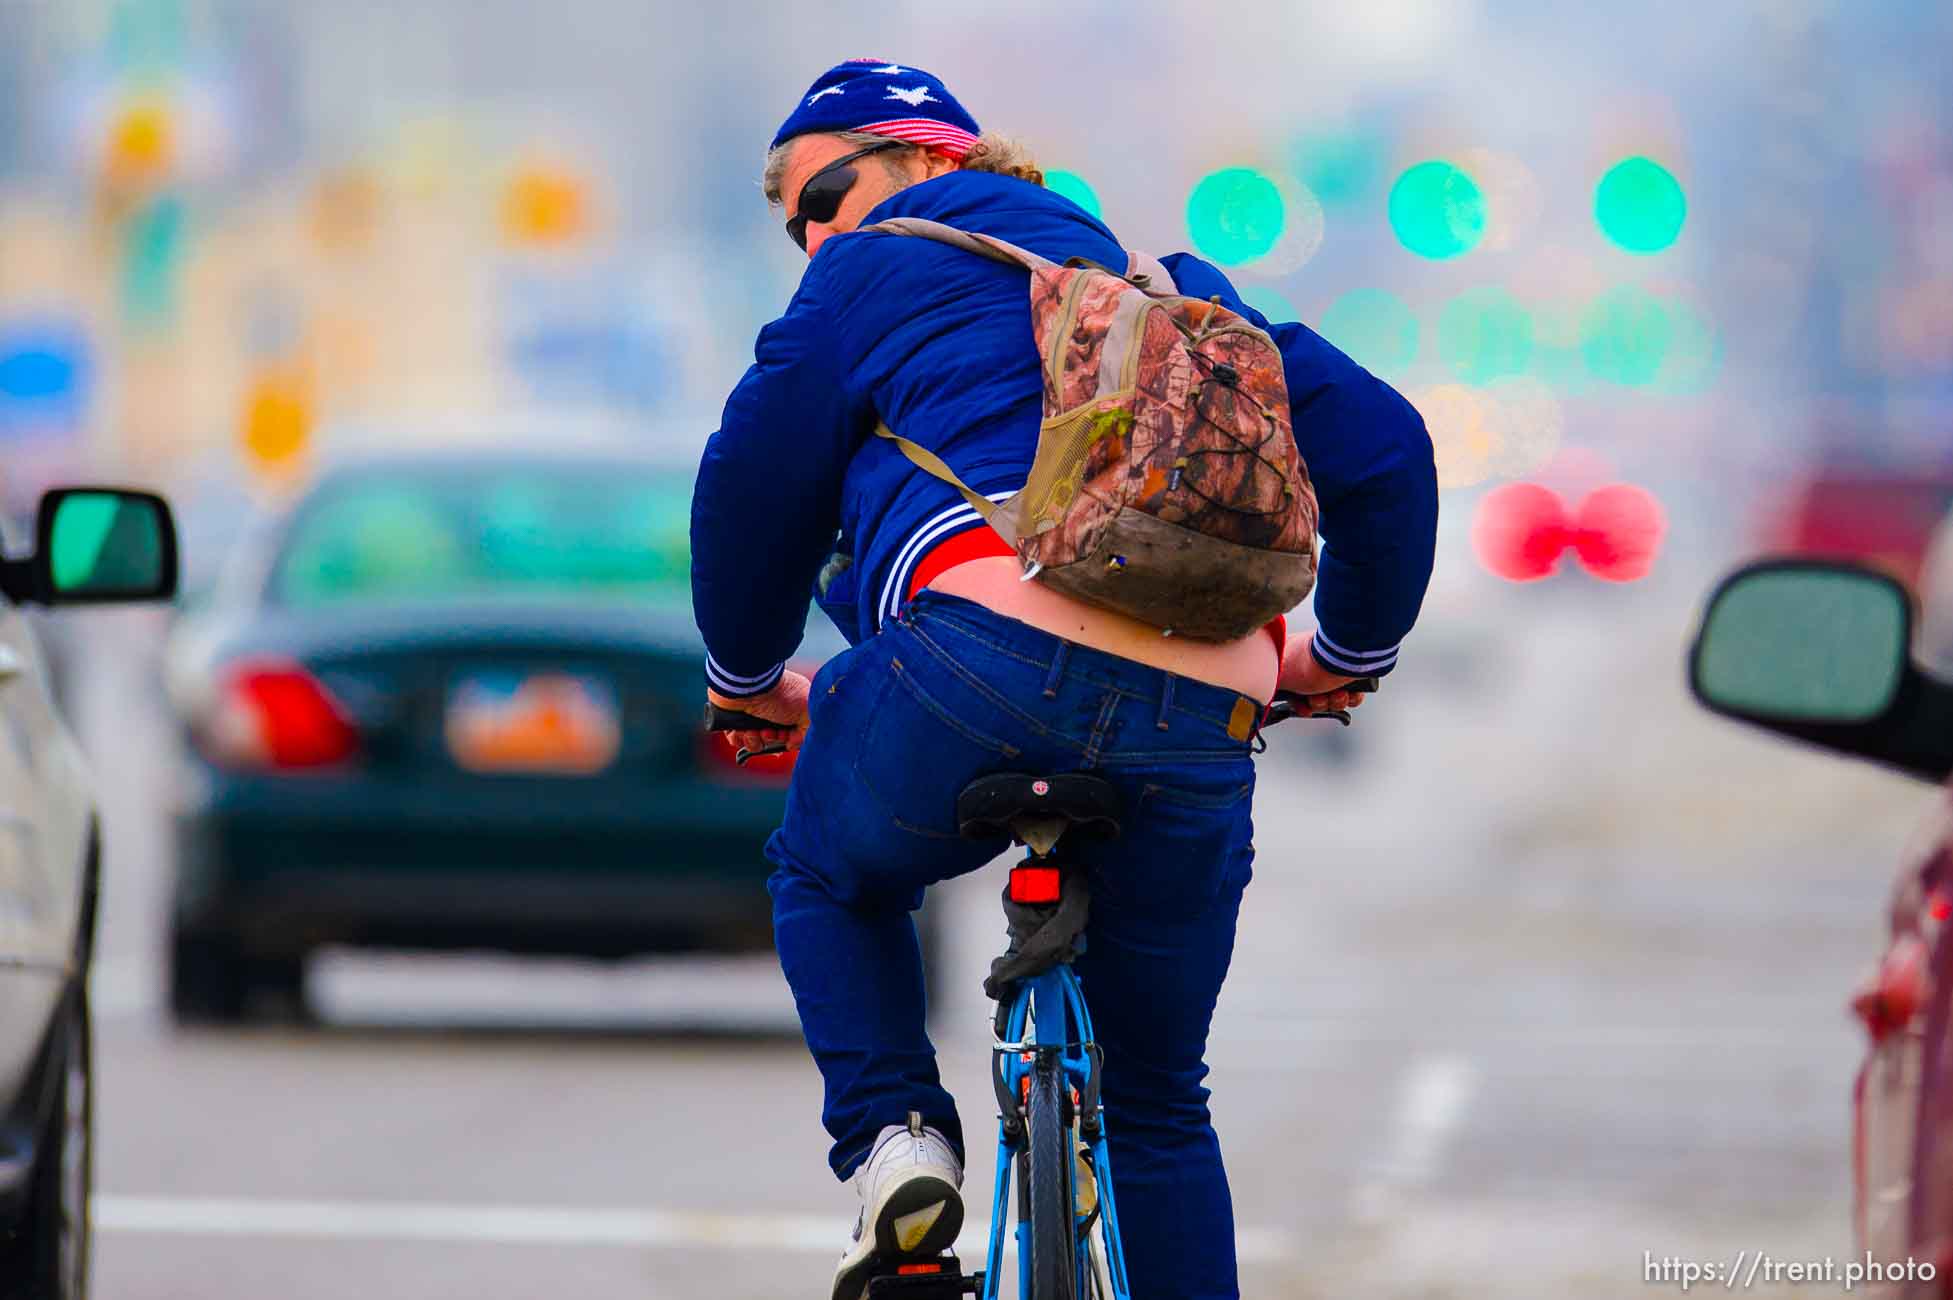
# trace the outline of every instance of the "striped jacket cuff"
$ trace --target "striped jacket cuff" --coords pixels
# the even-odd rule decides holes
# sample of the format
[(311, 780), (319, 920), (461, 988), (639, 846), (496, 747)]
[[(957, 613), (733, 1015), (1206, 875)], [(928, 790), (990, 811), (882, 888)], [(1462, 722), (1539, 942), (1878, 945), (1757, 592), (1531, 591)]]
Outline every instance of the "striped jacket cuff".
[(1358, 677), (1384, 675), (1395, 666), (1401, 644), (1374, 651), (1353, 651), (1339, 645), (1318, 628), (1311, 639), (1311, 653), (1318, 663), (1336, 673)]
[(706, 673), (710, 686), (721, 695), (736, 698), (746, 698), (762, 695), (772, 690), (782, 677), (785, 667), (784, 661), (755, 676), (733, 674), (725, 669), (708, 653), (706, 660)]

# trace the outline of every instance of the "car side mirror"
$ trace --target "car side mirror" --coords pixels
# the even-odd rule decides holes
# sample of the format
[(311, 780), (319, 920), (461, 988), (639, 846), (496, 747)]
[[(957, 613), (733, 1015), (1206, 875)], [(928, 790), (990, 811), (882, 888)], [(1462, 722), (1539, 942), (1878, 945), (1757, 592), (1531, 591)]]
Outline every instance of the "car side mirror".
[(75, 487), (50, 490), (40, 500), (36, 526), (36, 548), (32, 557), (5, 561), (0, 570), (7, 594), (17, 601), (32, 601), (51, 606), (163, 600), (175, 594), (178, 571), (177, 539), (172, 514), (164, 498), (152, 493), (103, 487)]
[(1810, 743), (1892, 764), (1931, 780), (1943, 778), (1953, 766), (1953, 688), (1923, 676), (1909, 659), (1914, 615), (1912, 599), (1902, 584), (1885, 573), (1849, 564), (1809, 560), (1770, 560), (1741, 568), (1723, 581), (1712, 595), (1690, 655), (1690, 689), (1711, 711)]

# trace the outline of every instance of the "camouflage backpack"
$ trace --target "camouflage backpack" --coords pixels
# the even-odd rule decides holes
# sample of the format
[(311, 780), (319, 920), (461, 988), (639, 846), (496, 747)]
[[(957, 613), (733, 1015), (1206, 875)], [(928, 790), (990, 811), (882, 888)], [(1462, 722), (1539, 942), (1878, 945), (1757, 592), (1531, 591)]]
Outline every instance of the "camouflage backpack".
[(1133, 254), (1125, 276), (1077, 258), (1062, 266), (1002, 240), (919, 219), (898, 217), (865, 229), (936, 240), (1029, 271), (1033, 326), (1043, 365), (1044, 415), (1026, 487), (999, 505), (966, 486), (937, 455), (882, 426), (877, 429), (921, 469), (954, 486), (1017, 552), (1028, 575), (1082, 601), (1112, 609), (1175, 634), (1206, 640), (1235, 640), (1298, 605), (1313, 585), (1316, 500), (1293, 434), (1280, 354), (1269, 336), (1215, 300), (1182, 297), (1159, 262)]

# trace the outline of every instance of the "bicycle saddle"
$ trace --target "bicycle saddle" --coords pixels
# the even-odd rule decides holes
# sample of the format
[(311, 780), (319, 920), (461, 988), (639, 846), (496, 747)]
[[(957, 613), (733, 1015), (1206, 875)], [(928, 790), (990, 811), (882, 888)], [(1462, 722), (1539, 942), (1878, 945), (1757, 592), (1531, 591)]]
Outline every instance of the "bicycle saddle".
[(1019, 818), (1056, 819), (1087, 833), (1111, 838), (1119, 835), (1121, 803), (1118, 789), (1104, 779), (1080, 773), (1043, 777), (1018, 773), (999, 773), (978, 778), (963, 788), (957, 799), (957, 818), (960, 834), (967, 838), (1015, 837)]

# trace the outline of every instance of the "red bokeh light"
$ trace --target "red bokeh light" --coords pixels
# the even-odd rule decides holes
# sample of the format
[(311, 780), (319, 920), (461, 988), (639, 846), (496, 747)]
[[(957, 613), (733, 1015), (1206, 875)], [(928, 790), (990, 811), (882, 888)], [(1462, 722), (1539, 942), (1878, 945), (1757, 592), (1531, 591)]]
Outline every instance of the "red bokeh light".
[(1570, 541), (1583, 567), (1595, 577), (1612, 582), (1635, 582), (1650, 573), (1667, 527), (1664, 512), (1652, 494), (1631, 484), (1617, 483), (1595, 489), (1578, 506)]
[(1472, 543), (1481, 562), (1497, 576), (1516, 582), (1536, 581), (1556, 572), (1563, 552), (1572, 548), (1583, 568), (1601, 580), (1624, 583), (1643, 579), (1651, 570), (1665, 533), (1666, 518), (1657, 500), (1644, 489), (1625, 483), (1608, 484), (1587, 494), (1571, 513), (1557, 493), (1538, 483), (1514, 483), (1495, 489), (1481, 500), (1472, 530)]
[(1559, 558), (1571, 539), (1565, 506), (1557, 494), (1535, 483), (1512, 483), (1488, 492), (1480, 502), (1472, 531), (1473, 546), (1482, 563), (1497, 576), (1516, 582), (1536, 581), (1550, 575), (1558, 566)]

